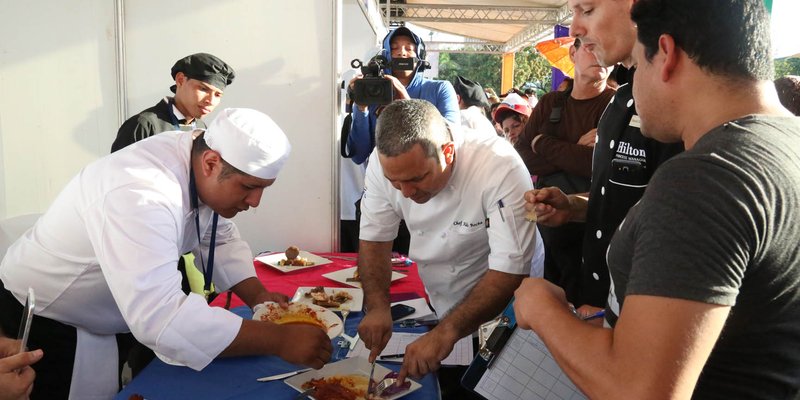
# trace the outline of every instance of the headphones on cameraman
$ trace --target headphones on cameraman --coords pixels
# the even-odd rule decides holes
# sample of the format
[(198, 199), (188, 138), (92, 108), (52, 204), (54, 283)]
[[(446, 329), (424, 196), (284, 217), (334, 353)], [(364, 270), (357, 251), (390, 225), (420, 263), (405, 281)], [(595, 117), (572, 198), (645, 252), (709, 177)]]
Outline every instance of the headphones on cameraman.
[[(421, 69), (430, 69), (431, 65), (426, 58), (427, 55), (426, 46), (422, 38), (417, 35), (408, 28), (404, 26), (402, 26), (390, 31), (384, 38), (382, 43), (386, 43), (387, 39), (394, 35), (397, 30), (402, 28), (408, 31), (411, 35), (412, 40), (418, 40), (419, 42), (416, 46), (417, 62), (424, 67)], [(383, 48), (380, 54), (389, 59), (391, 59), (391, 43), (389, 43), (389, 48)], [(419, 65), (415, 69), (420, 70)], [(400, 35), (404, 37), (409, 35)]]

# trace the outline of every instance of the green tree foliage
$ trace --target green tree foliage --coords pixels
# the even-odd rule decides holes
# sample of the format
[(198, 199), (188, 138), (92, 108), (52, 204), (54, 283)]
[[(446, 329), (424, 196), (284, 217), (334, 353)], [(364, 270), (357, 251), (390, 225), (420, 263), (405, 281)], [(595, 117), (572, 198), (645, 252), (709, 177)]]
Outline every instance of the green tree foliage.
[(502, 63), (501, 56), (497, 54), (457, 53), (439, 53), (439, 79), (446, 80), (453, 82), (456, 76), (460, 75), (468, 79), (478, 82), (485, 88), (490, 87), (498, 91), (501, 83), (501, 73)]
[[(439, 56), (439, 74), (438, 79), (447, 80), (451, 82), (459, 75), (479, 83), (485, 88), (493, 88), (499, 95), (501, 84), (502, 55), (496, 54), (460, 53), (449, 53), (441, 52)], [(548, 89), (552, 78), (549, 63), (531, 46), (516, 53), (515, 58), (514, 77), (513, 81), (514, 87), (521, 88), (525, 86), (532, 85), (538, 88)]]
[(788, 75), (795, 75), (800, 76), (800, 58), (785, 58), (775, 60), (775, 78), (782, 77)]
[[(532, 85), (537, 89), (544, 92), (549, 91), (552, 81), (551, 64), (532, 47), (527, 47), (516, 53), (515, 58), (514, 80), (513, 81), (514, 87), (521, 88), (525, 86)], [(543, 93), (536, 93), (540, 97)]]

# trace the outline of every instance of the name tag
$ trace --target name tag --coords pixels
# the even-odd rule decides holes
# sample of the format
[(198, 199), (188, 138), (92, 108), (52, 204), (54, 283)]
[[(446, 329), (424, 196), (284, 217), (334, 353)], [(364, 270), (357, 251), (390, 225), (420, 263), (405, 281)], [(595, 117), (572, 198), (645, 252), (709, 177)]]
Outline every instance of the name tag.
[(641, 121), (639, 116), (637, 115), (633, 115), (629, 123), (629, 126), (640, 129), (641, 127)]

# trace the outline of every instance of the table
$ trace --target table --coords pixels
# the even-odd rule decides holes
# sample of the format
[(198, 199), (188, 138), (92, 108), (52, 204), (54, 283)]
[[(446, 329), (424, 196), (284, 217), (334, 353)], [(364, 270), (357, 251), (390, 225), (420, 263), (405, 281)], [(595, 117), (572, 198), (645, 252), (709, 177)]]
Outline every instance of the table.
[[(255, 269), (258, 278), (268, 290), (280, 293), (290, 297), (294, 295), (298, 287), (307, 286), (348, 287), (348, 286), (320, 276), (327, 273), (355, 266), (357, 253), (319, 253), (315, 252), (314, 254), (330, 259), (333, 263), (286, 273), (254, 260)], [(398, 267), (398, 272), (405, 274), (408, 277), (393, 282), (390, 290), (393, 295), (399, 296), (403, 293), (412, 293), (419, 297), (428, 298), (418, 273), (416, 264), (412, 263), (408, 268)], [(210, 303), (214, 306), (224, 306), (227, 295), (223, 293)], [(233, 294), (230, 307), (233, 308), (244, 305), (243, 301)]]
[[(187, 367), (172, 366), (155, 359), (130, 383), (114, 398), (120, 400), (126, 400), (133, 394), (142, 394), (147, 400), (174, 399), (292, 399), (299, 393), (281, 381), (269, 382), (257, 382), (256, 378), (301, 369), (275, 356), (252, 356), (248, 357), (222, 358), (215, 360), (201, 371), (195, 371)], [(320, 276), (325, 273), (355, 265), (355, 261), (342, 258), (336, 259), (333, 264), (284, 274), (255, 261), (257, 275), (267, 288), (291, 296), (299, 286), (344, 286)], [(424, 293), (414, 264), (408, 270), (408, 277), (392, 283), (391, 292), (394, 296), (403, 296), (407, 293)], [(430, 374), (421, 379), (422, 388), (403, 398), (409, 400), (440, 399), (438, 382), (434, 375)], [(346, 321), (345, 332), (354, 336), (364, 313), (354, 313), (349, 315)], [(340, 338), (333, 338), (334, 349), (333, 362), (345, 358), (347, 350), (339, 347)], [(231, 311), (245, 318), (252, 318), (252, 312), (248, 307), (238, 306)], [(395, 327), (395, 331), (424, 332), (425, 327), (404, 329)], [(381, 364), (397, 371), (401, 365), (390, 363)], [(225, 304), (224, 296), (220, 296), (211, 305)], [(241, 304), (241, 300), (234, 298), (232, 304)], [(322, 257), (336, 253), (320, 253)], [(345, 254), (339, 257), (356, 257)]]

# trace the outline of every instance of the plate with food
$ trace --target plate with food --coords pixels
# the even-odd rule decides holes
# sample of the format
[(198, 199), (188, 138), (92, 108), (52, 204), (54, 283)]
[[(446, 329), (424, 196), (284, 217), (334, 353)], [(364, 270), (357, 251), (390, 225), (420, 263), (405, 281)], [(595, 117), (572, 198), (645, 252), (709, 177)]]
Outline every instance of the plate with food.
[[(357, 267), (352, 267), (321, 275), (334, 281), (358, 288), (362, 287), (360, 279), (357, 272)], [(391, 281), (393, 282), (399, 279), (406, 277), (406, 275), (395, 271), (392, 271)]]
[(313, 304), (335, 311), (340, 311), (345, 308), (353, 312), (358, 312), (362, 311), (363, 305), (363, 290), (356, 288), (339, 288), (316, 286), (318, 287), (299, 287), (291, 300), (293, 303), (309, 304)]
[[(314, 398), (319, 400), (349, 398), (360, 399), (368, 399), (366, 395), (371, 365), (365, 357), (354, 357), (325, 365), (322, 369), (309, 371), (292, 377), (284, 381), (288, 385), (301, 392), (311, 388), (315, 388)], [(381, 399), (392, 400), (400, 398), (420, 388), (420, 383), (406, 378), (406, 384), (401, 387), (394, 385), (388, 388), (381, 397), (370, 396), (368, 400), (377, 400)], [(396, 377), (396, 373), (380, 364), (376, 364), (373, 378), (375, 384), (387, 377)]]
[(332, 339), (340, 335), (343, 331), (343, 327), (342, 320), (332, 311), (322, 307), (310, 304), (289, 303), (288, 308), (284, 309), (278, 303), (270, 302), (266, 302), (255, 307), (254, 320), (268, 321), (278, 324), (304, 324), (318, 327), (326, 332), (328, 336)]
[(283, 272), (290, 272), (332, 263), (331, 260), (313, 254), (306, 251), (299, 250), (296, 246), (290, 246), (284, 253), (274, 253), (255, 257), (255, 260), (270, 266)]

